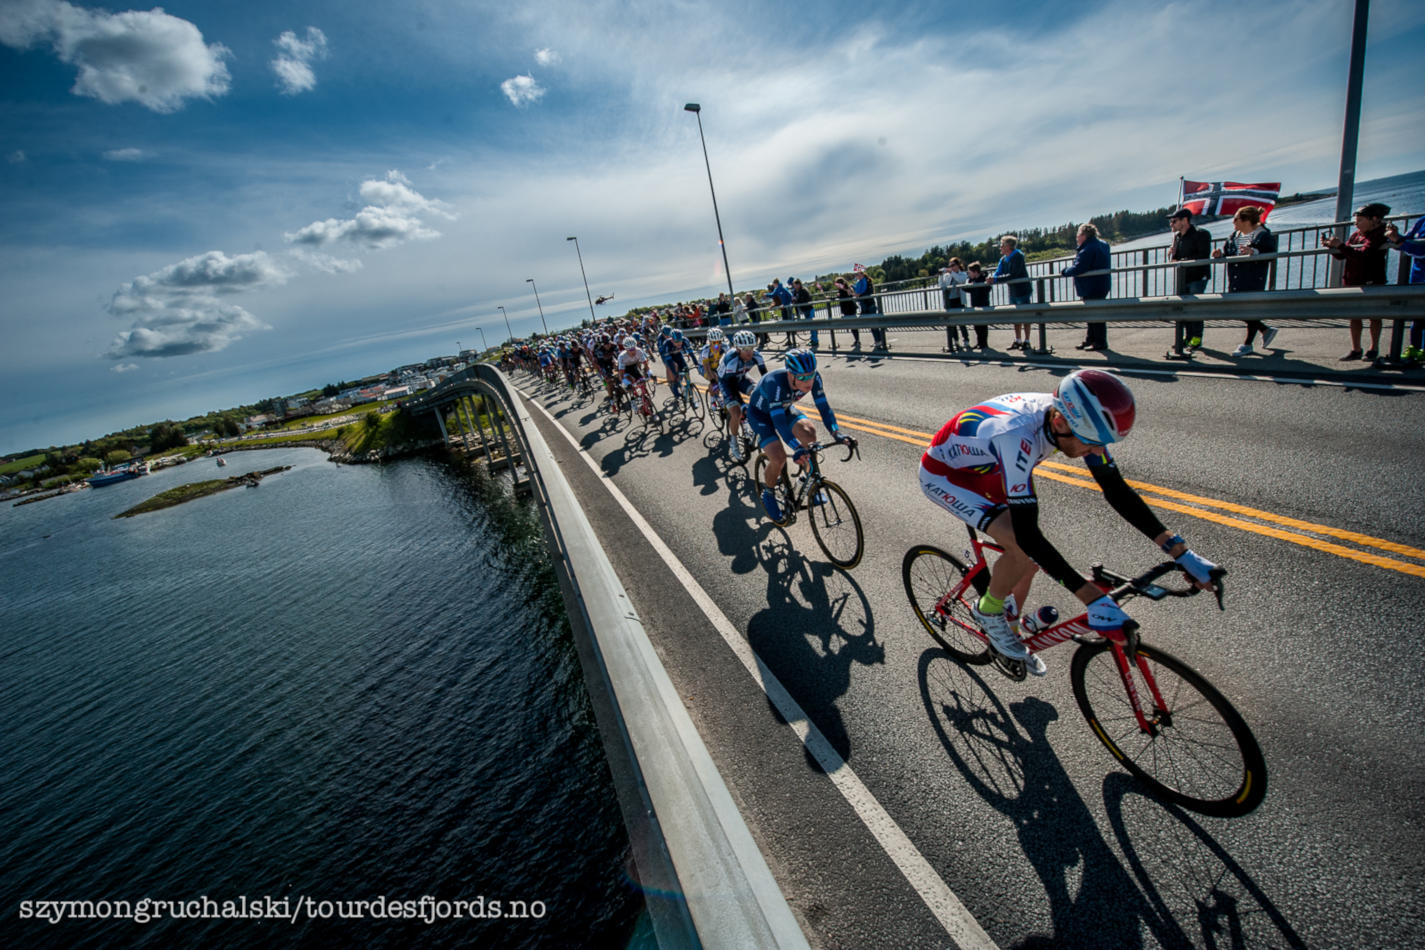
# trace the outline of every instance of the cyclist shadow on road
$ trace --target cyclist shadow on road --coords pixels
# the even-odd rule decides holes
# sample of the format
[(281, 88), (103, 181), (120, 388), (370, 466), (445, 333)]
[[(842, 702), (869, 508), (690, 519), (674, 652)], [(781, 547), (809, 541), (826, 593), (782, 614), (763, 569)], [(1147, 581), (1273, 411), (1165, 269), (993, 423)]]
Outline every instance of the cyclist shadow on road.
[[(1103, 782), (1105, 810), (1121, 851), (1147, 900), (1156, 911), (1169, 935), (1164, 944), (1202, 946), (1227, 945), (1236, 947), (1283, 946), (1302, 948), (1308, 946), (1252, 877), (1191, 814), (1177, 806), (1151, 797), (1131, 776), (1115, 770)], [(1152, 844), (1140, 852), (1128, 827), (1141, 814), (1150, 825), (1142, 836)], [(1164, 821), (1164, 811), (1178, 822)]]
[[(779, 527), (755, 546), (767, 571), (767, 606), (750, 619), (747, 630), (748, 643), (841, 758), (850, 761), (851, 745), (837, 701), (848, 690), (853, 665), (885, 664), (885, 648), (876, 642), (871, 607), (862, 589), (848, 573), (824, 563), (807, 560), (795, 550)], [(814, 771), (825, 771), (808, 744), (805, 751), (808, 764)], [(769, 708), (780, 721), (781, 715), (769, 699)]]
[[(766, 530), (781, 531), (783, 539), (787, 539), (786, 532), (767, 521), (761, 503), (750, 492), (750, 478), (740, 466), (717, 473), (725, 478), (728, 489), (727, 502), (714, 514), (712, 528), (721, 554), (732, 559), (729, 568), (734, 575), (747, 574), (757, 569), (763, 562), (762, 552), (759, 546), (759, 536)], [(695, 464), (695, 477), (704, 477)]]
[(1025, 948), (1112, 946), (1144, 946), (1144, 927), (1152, 931), (1156, 942), (1166, 946), (1182, 946), (1182, 932), (1167, 928), (1153, 906), (1143, 896), (1108, 844), (1046, 735), (1058, 712), (1052, 704), (1032, 695), (1005, 706), (975, 670), (962, 665), (938, 648), (923, 652), (919, 665), (920, 687), (926, 710), (952, 762), (985, 801), (1013, 822), (1023, 853), (1041, 879), (1049, 905), (1053, 934), (1031, 936), (1015, 946)]

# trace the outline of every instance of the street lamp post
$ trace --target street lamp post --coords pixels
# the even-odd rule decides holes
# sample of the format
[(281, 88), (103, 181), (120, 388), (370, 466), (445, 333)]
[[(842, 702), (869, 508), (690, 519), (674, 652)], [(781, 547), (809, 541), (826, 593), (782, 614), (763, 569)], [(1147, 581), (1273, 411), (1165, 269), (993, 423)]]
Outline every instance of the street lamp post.
[(693, 112), (697, 118), (701, 144), (704, 154), (708, 177), (719, 237), (719, 242), (724, 262), (725, 275), (727, 279), (730, 297), (735, 295), (731, 278), (726, 251), (725, 242), (723, 236), (710, 167), (700, 116), (701, 106), (697, 103), (687, 103), (684, 107), (685, 111)]
[(475, 328), (480, 332), (482, 340), (482, 351), (488, 351), (489, 348), (485, 337), (483, 333), (483, 328), (479, 327)]
[(589, 302), (591, 316), (591, 320), (596, 323), (597, 319), (594, 310), (592, 298), (587, 281), (587, 278), (582, 261), (582, 255), (580, 251), (577, 236), (566, 237), (566, 241), (574, 241), (581, 271), (581, 276), (583, 279), (586, 290), (586, 297)]
[(537, 305), (541, 318), (541, 322), (544, 330), (546, 338), (549, 334), (542, 309), (542, 305), (540, 302), (537, 291), (537, 286), (533, 278), (527, 278), (526, 282), (531, 283), (536, 299)]
[(497, 309), (499, 309), (504, 317), (507, 327), (507, 331), (509, 338), (509, 342), (513, 343), (513, 334), (508, 320), (508, 316), (503, 306), (497, 304)]

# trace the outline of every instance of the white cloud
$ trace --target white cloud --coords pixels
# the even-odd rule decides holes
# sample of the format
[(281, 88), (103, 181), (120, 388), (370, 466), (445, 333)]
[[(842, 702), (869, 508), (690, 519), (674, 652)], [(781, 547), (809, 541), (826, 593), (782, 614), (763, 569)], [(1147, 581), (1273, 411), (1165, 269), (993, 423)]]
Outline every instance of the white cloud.
[(169, 15), (157, 7), (148, 11), (127, 11), (115, 14), (76, 7), (62, 0), (8, 0), (0, 12), (0, 42), (22, 49), (38, 43), (48, 43), (62, 62), (79, 68), (72, 93), (112, 104), (136, 102), (158, 113), (178, 111), (190, 97), (210, 98), (228, 92), (230, 77), (224, 61), (230, 52), (220, 44), (205, 44), (201, 32), (189, 21)]
[(541, 66), (550, 66), (556, 64), (560, 61), (560, 56), (558, 52), (548, 48), (541, 48), (534, 51), (535, 62)]
[(148, 156), (148, 153), (141, 149), (132, 147), (114, 149), (108, 150), (102, 153), (103, 158), (110, 161), (131, 162), (139, 161)]
[(280, 53), (270, 64), (278, 80), (279, 87), (284, 95), (294, 95), (314, 89), (317, 80), (311, 66), (312, 62), (325, 58), (327, 54), (327, 38), (319, 28), (308, 26), (304, 38), (300, 38), (292, 31), (285, 31), (273, 41)]
[(270, 328), (239, 305), (222, 301), (222, 297), (284, 284), (291, 275), (262, 251), (230, 257), (220, 251), (209, 251), (121, 285), (106, 308), (114, 315), (134, 319), (131, 328), (116, 335), (106, 354), (110, 358), (175, 356), (222, 350), (247, 332)]
[(13, 150), (7, 157), (8, 162), (11, 164), (23, 164), (27, 159), (26, 153), (22, 150)]
[(542, 98), (546, 90), (534, 79), (528, 75), (518, 75), (502, 82), (500, 87), (502, 92), (514, 106), (521, 107), (537, 101)]
[(340, 274), (353, 273), (361, 269), (364, 265), (360, 259), (344, 259), (298, 247), (292, 249), (288, 252), (293, 258), (314, 269), (330, 274)]
[(138, 363), (117, 363), (110, 368), (112, 372), (121, 374), (133, 371), (139, 369)]
[(374, 249), (388, 248), (413, 240), (434, 239), (441, 233), (425, 225), (422, 215), (433, 214), (453, 220), (455, 216), (440, 202), (427, 199), (412, 188), (408, 179), (400, 171), (391, 170), (383, 180), (372, 179), (363, 181), (360, 187), (361, 199), (369, 203), (349, 219), (331, 218), (311, 223), (295, 232), (284, 233), (284, 238), (290, 243), (312, 247), (319, 247), (343, 241)]

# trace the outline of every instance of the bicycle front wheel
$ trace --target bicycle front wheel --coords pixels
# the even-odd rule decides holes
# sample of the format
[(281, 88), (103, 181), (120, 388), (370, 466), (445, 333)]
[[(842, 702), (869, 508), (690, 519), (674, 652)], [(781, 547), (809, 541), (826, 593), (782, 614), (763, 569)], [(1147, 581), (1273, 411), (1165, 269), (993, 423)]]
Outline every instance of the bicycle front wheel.
[(1128, 664), (1134, 688), (1150, 728), (1145, 732), (1137, 719), (1111, 646), (1106, 642), (1086, 643), (1075, 652), (1071, 666), (1071, 681), (1078, 705), (1098, 738), (1124, 767), (1155, 792), (1186, 809), (1211, 816), (1232, 817), (1251, 813), (1262, 801), (1267, 789), (1265, 760), (1259, 745), (1243, 718), (1216, 688), (1184, 662), (1161, 650), (1140, 643), (1136, 663)]
[(823, 480), (818, 491), (824, 495), (824, 501), (818, 505), (814, 494), (809, 502), (809, 517), (815, 539), (831, 563), (848, 571), (858, 565), (864, 553), (864, 536), (858, 513), (844, 490), (833, 482)]
[(701, 420), (705, 419), (707, 410), (704, 401), (704, 395), (689, 381), (685, 382), (687, 389), (687, 398), (690, 404), (689, 408), (694, 416)]
[(969, 569), (957, 558), (933, 546), (919, 545), (907, 551), (903, 560), (902, 573), (905, 590), (915, 615), (927, 632), (958, 661), (972, 665), (982, 665), (991, 662), (990, 651), (971, 612), (974, 603), (988, 586), (988, 572), (981, 569), (959, 595), (952, 596), (952, 592), (961, 585)]

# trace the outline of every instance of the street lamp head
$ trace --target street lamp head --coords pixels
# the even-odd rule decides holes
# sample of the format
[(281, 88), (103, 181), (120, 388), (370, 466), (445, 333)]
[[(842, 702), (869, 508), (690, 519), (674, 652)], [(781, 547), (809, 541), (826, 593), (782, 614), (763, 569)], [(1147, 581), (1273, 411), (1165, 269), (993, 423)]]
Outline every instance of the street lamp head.
[(526, 281), (527, 282), (533, 283), (535, 279), (531, 278), (527, 278)]
[(685, 111), (696, 113), (700, 113), (700, 105), (697, 103), (687, 103), (684, 107)]
[(577, 237), (575, 236), (571, 236), (566, 238), (566, 241), (577, 241)]

